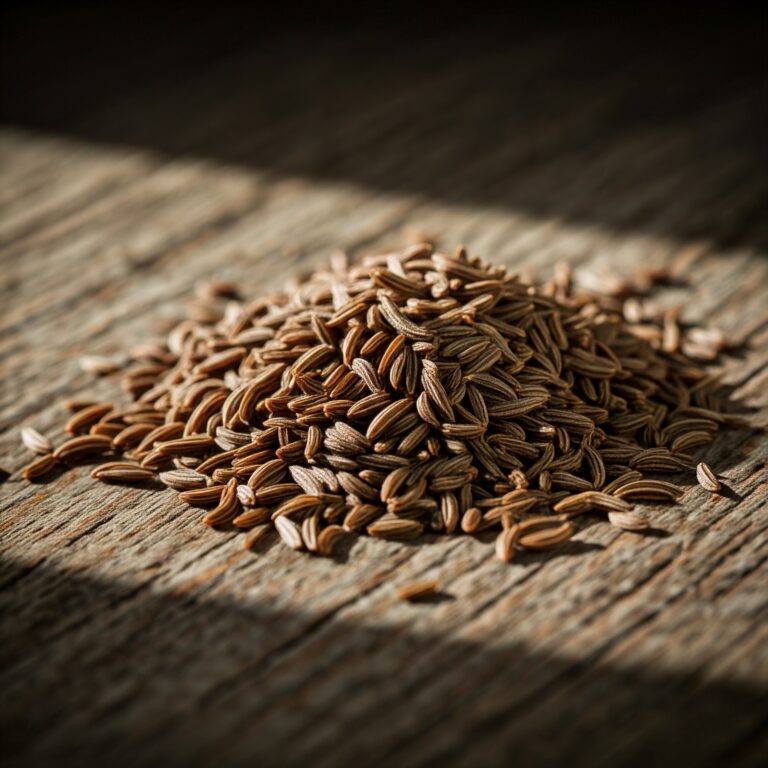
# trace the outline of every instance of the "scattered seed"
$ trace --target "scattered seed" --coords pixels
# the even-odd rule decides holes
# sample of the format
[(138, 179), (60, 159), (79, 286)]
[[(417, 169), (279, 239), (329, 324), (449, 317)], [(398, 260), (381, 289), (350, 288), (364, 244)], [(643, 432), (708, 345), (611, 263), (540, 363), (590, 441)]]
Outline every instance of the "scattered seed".
[(696, 474), (698, 482), (704, 489), (713, 493), (718, 493), (722, 490), (721, 485), (716, 476), (709, 466), (706, 463), (702, 462), (696, 466)]
[(608, 511), (608, 519), (611, 524), (622, 529), (630, 531), (643, 531), (649, 529), (649, 524), (646, 518), (633, 511)]
[(434, 595), (438, 589), (438, 581), (432, 580), (406, 585), (398, 589), (398, 596), (401, 601), (418, 602)]
[(105, 375), (113, 373), (119, 370), (121, 366), (116, 360), (105, 356), (95, 355), (85, 355), (80, 357), (79, 362), (80, 367), (83, 371), (100, 375)]
[(24, 427), (21, 431), (21, 437), (22, 443), (31, 451), (43, 455), (53, 452), (53, 445), (49, 439), (33, 428), (29, 427)]
[(56, 458), (51, 453), (40, 457), (23, 468), (21, 474), (24, 479), (30, 481), (41, 477), (49, 473), (57, 464)]
[(137, 465), (124, 462), (115, 462), (95, 468), (91, 473), (91, 476), (103, 482), (114, 483), (133, 483), (151, 481), (156, 476), (153, 471), (143, 468)]

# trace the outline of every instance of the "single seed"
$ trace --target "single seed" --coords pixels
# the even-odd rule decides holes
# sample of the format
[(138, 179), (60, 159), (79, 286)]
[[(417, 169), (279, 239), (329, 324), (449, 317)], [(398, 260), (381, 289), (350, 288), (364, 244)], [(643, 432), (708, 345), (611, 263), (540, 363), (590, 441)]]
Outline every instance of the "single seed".
[(435, 580), (408, 584), (398, 589), (398, 596), (401, 601), (416, 602), (426, 599), (434, 595), (438, 589), (438, 582)]
[(232, 521), (235, 526), (242, 529), (246, 529), (266, 523), (270, 523), (272, 516), (272, 512), (269, 508), (263, 507), (255, 507), (248, 509), (244, 512), (236, 516)]
[(697, 465), (696, 472), (697, 479), (699, 483), (704, 489), (713, 493), (719, 493), (722, 489), (721, 485), (716, 476), (709, 466), (706, 463), (702, 462)]
[(39, 478), (47, 474), (56, 466), (57, 462), (52, 454), (46, 454), (32, 462), (22, 469), (21, 473), (23, 478), (28, 481)]
[(649, 524), (646, 518), (633, 511), (608, 511), (608, 519), (611, 524), (622, 529), (630, 531), (642, 531), (649, 528)]
[(292, 549), (297, 550), (303, 549), (304, 545), (301, 533), (301, 529), (295, 522), (284, 516), (282, 516), (273, 521), (278, 534), (285, 544)]
[(98, 456), (112, 449), (112, 442), (110, 438), (105, 436), (91, 435), (82, 435), (84, 436), (74, 437), (66, 441), (54, 451), (52, 455), (56, 460), (63, 461), (74, 460), (90, 456)]
[(115, 408), (111, 403), (98, 403), (86, 407), (77, 411), (67, 422), (65, 426), (65, 430), (70, 433), (75, 434), (86, 429)]
[(155, 476), (154, 472), (136, 465), (117, 462), (110, 465), (103, 465), (95, 469), (91, 472), (91, 476), (103, 482), (112, 483), (133, 483), (151, 481)]
[(94, 355), (85, 355), (80, 357), (79, 362), (80, 367), (83, 371), (100, 375), (105, 375), (116, 372), (122, 366), (115, 360), (106, 356)]
[(26, 427), (21, 429), (21, 439), (23, 444), (32, 452), (43, 455), (53, 452), (53, 445), (49, 439), (33, 428)]

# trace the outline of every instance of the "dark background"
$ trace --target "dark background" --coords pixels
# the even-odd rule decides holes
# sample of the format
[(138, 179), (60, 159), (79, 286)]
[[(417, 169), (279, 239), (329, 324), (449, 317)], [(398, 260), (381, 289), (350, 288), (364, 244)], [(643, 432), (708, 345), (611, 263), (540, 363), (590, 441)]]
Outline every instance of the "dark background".
[[(490, 4), (468, 4), (463, 12), (436, 5), (381, 4), (362, 13), (359, 5), (259, 4), (121, 4), (17, 2), (3, 5), (1, 108), (5, 124), (99, 141), (140, 146), (176, 156), (194, 156), (286, 174), (347, 180), (385, 191), (411, 192), (445, 200), (515, 208), (536, 215), (652, 232), (682, 239), (713, 237), (721, 245), (766, 245), (764, 206), (766, 112), (764, 12), (750, 3), (618, 4), (607, 13), (587, 4), (539, 4), (500, 12)], [(580, 178), (598, 162), (605, 166), (600, 187), (579, 190)], [(728, 195), (729, 205), (714, 205)]]

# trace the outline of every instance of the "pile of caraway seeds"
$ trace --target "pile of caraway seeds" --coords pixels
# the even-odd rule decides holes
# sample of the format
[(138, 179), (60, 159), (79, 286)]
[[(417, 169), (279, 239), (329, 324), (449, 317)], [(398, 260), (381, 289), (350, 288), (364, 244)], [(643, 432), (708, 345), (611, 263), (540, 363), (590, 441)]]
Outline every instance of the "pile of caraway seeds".
[[(459, 248), (452, 254), (436, 252), (426, 243), (367, 257), (350, 266), (342, 253), (283, 292), (247, 300), (229, 283), (211, 283), (196, 302), (193, 317), (178, 324), (163, 342), (136, 346), (123, 380), (132, 405), (71, 400), (67, 431), (75, 435), (56, 448), (35, 429), (23, 429), (24, 444), (41, 456), (22, 472), (27, 479), (40, 478), (60, 463), (99, 460), (92, 477), (109, 483), (144, 483), (158, 479), (189, 505), (205, 508), (203, 523), (245, 530), (244, 546), (251, 548), (272, 529), (292, 549), (328, 556), (340, 538), (354, 532), (389, 539), (415, 539), (430, 532), (452, 535), (496, 531), (496, 556), (508, 562), (518, 549), (545, 550), (567, 543), (586, 513), (601, 514), (620, 528), (640, 532), (650, 524), (635, 503), (674, 501), (684, 492), (679, 483), (658, 478), (660, 473), (693, 473), (692, 453), (737, 420), (722, 413), (715, 380), (702, 366), (724, 347), (722, 335), (714, 330), (682, 329), (674, 312), (657, 313), (649, 300), (636, 298), (637, 283), (608, 276), (591, 276), (580, 289), (567, 266), (561, 264), (550, 281), (536, 286)], [(109, 374), (115, 367), (111, 360), (89, 356), (81, 362), (90, 371)], [(705, 464), (696, 471), (703, 486), (716, 493), (720, 482)], [(641, 279), (643, 291), (666, 276), (649, 270)]]

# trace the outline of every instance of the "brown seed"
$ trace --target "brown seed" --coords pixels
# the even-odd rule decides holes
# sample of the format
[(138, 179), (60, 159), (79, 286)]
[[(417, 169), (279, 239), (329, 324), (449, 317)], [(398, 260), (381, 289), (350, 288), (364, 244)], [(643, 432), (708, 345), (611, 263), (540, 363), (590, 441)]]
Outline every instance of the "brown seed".
[(560, 545), (572, 537), (575, 530), (573, 524), (569, 522), (565, 522), (556, 527), (548, 528), (525, 534), (520, 536), (519, 541), (520, 545), (527, 549), (542, 550), (550, 549)]
[(56, 466), (57, 462), (52, 454), (46, 454), (32, 462), (22, 469), (21, 474), (24, 479), (30, 481), (41, 477), (47, 474)]
[(326, 503), (323, 499), (317, 496), (306, 494), (300, 494), (294, 496), (281, 504), (273, 514), (273, 519), (277, 519), (280, 516), (289, 516), (294, 515), (299, 517), (318, 510)]
[(360, 530), (364, 528), (369, 524), (383, 515), (385, 511), (382, 507), (372, 504), (356, 504), (346, 515), (343, 522), (343, 528), (348, 531)]
[(643, 479), (628, 483), (619, 488), (614, 492), (617, 497), (624, 499), (633, 499), (653, 501), (676, 500), (680, 498), (685, 490), (674, 484), (663, 481), (647, 479)]
[(256, 507), (248, 509), (235, 517), (232, 522), (238, 528), (246, 529), (261, 525), (270, 522), (272, 518), (272, 510), (266, 507)]
[(414, 402), (409, 399), (402, 399), (394, 402), (380, 411), (378, 415), (372, 420), (365, 435), (368, 440), (373, 440), (386, 433), (387, 429), (391, 427), (398, 419), (411, 410)]
[(135, 450), (136, 454), (141, 454), (153, 448), (156, 442), (166, 441), (181, 436), (184, 428), (184, 422), (173, 422), (157, 426), (150, 430), (141, 440)]
[(320, 450), (322, 442), (322, 432), (317, 425), (310, 425), (307, 432), (307, 437), (304, 449), (304, 456), (307, 461), (311, 461), (314, 457), (316, 453)]
[(222, 494), (218, 505), (212, 510), (204, 516), (203, 521), (206, 525), (213, 526), (222, 524), (230, 521), (236, 516), (239, 509), (239, 504), (237, 496), (237, 480), (233, 477), (227, 484)]
[(609, 511), (608, 516), (609, 522), (615, 526), (630, 531), (642, 531), (649, 529), (649, 523), (644, 517), (633, 511)]
[(395, 303), (385, 293), (380, 293), (379, 298), (381, 312), (396, 332), (408, 338), (419, 341), (430, 341), (433, 335), (428, 331), (418, 326), (404, 316)]
[(180, 468), (158, 474), (162, 483), (178, 491), (184, 491), (197, 489), (206, 487), (207, 477), (203, 474), (195, 470), (188, 468)]
[(697, 465), (696, 472), (697, 479), (700, 485), (706, 490), (712, 493), (719, 493), (722, 489), (721, 485), (716, 476), (709, 466), (706, 463), (702, 462)]
[(133, 464), (127, 463), (116, 462), (111, 464), (98, 467), (91, 472), (91, 476), (103, 482), (114, 483), (129, 483), (144, 482), (152, 480), (155, 476), (154, 472)]
[(217, 373), (235, 366), (240, 362), (247, 352), (247, 348), (238, 346), (230, 349), (226, 349), (210, 356), (203, 362), (197, 365), (193, 370), (193, 373), (209, 375), (217, 371)]
[(434, 366), (424, 365), (422, 370), (421, 381), (425, 393), (442, 418), (450, 422), (454, 421), (454, 412), (448, 395), (439, 377), (437, 370)]
[(441, 494), (441, 515), (444, 529), (446, 533), (451, 534), (457, 530), (460, 520), (459, 505), (457, 497), (449, 491)]
[(516, 546), (519, 536), (519, 527), (516, 525), (511, 525), (502, 529), (496, 540), (495, 547), (496, 557), (505, 562), (510, 562), (513, 558)]
[(180, 492), (178, 495), (179, 499), (192, 506), (206, 507), (207, 506), (217, 505), (226, 486), (223, 484), (217, 484), (208, 487), (185, 491)]
[(424, 529), (424, 525), (418, 521), (405, 519), (394, 518), (392, 519), (380, 519), (366, 528), (368, 534), (375, 537), (398, 540), (403, 540), (415, 538), (422, 533)]
[(322, 555), (327, 556), (331, 555), (336, 545), (342, 538), (346, 537), (347, 533), (345, 529), (340, 526), (332, 524), (323, 529), (319, 534), (317, 552)]
[[(629, 511), (632, 506), (620, 498), (596, 491), (586, 491), (574, 495), (570, 495), (555, 504), (553, 508), (555, 512), (571, 516), (595, 510), (607, 512), (612, 511)], [(617, 490), (616, 495), (620, 495)]]
[(664, 318), (662, 342), (662, 348), (665, 352), (672, 353), (677, 352), (680, 344), (681, 335), (679, 326), (677, 321), (678, 311), (674, 309), (669, 309), (664, 314)]
[(479, 509), (475, 507), (471, 507), (464, 512), (461, 521), (461, 530), (469, 534), (477, 532), (480, 528), (482, 523), (482, 514)]
[(56, 460), (63, 461), (69, 461), (91, 456), (97, 456), (102, 454), (111, 450), (112, 446), (112, 442), (109, 437), (94, 435), (82, 435), (84, 436), (74, 437), (66, 441), (53, 452), (53, 456)]
[(64, 406), (68, 411), (73, 413), (93, 405), (99, 404), (98, 401), (86, 399), (69, 399), (64, 401)]
[(86, 430), (105, 415), (114, 409), (112, 403), (98, 403), (79, 410), (68, 420), (65, 426), (66, 431), (73, 434)]
[(141, 456), (140, 466), (158, 472), (170, 466), (172, 458), (166, 454), (161, 453), (158, 449), (154, 449)]
[(96, 423), (90, 427), (89, 434), (96, 435), (106, 436), (112, 439), (114, 447), (114, 439), (122, 430), (122, 426), (118, 424), (108, 424)]
[(163, 456), (185, 456), (194, 455), (208, 450), (215, 446), (215, 440), (208, 434), (195, 434), (184, 437), (156, 443), (155, 449)]
[(255, 491), (263, 487), (269, 486), (278, 483), (285, 475), (288, 469), (286, 463), (280, 459), (274, 459), (259, 466), (250, 476), (247, 483), (250, 488)]
[(241, 484), (237, 486), (237, 495), (238, 499), (243, 506), (255, 506), (256, 501), (254, 492), (249, 486)]
[(383, 502), (387, 502), (390, 498), (394, 497), (399, 489), (405, 481), (411, 471), (409, 465), (404, 466), (400, 466), (392, 470), (381, 484), (380, 497)]
[(403, 348), (405, 341), (405, 336), (401, 334), (393, 338), (382, 355), (377, 371), (378, 375), (383, 377), (387, 374), (393, 362), (400, 354)]
[(400, 600), (411, 602), (417, 602), (435, 595), (438, 589), (438, 582), (435, 580), (427, 581), (409, 584), (399, 588), (397, 593)]

